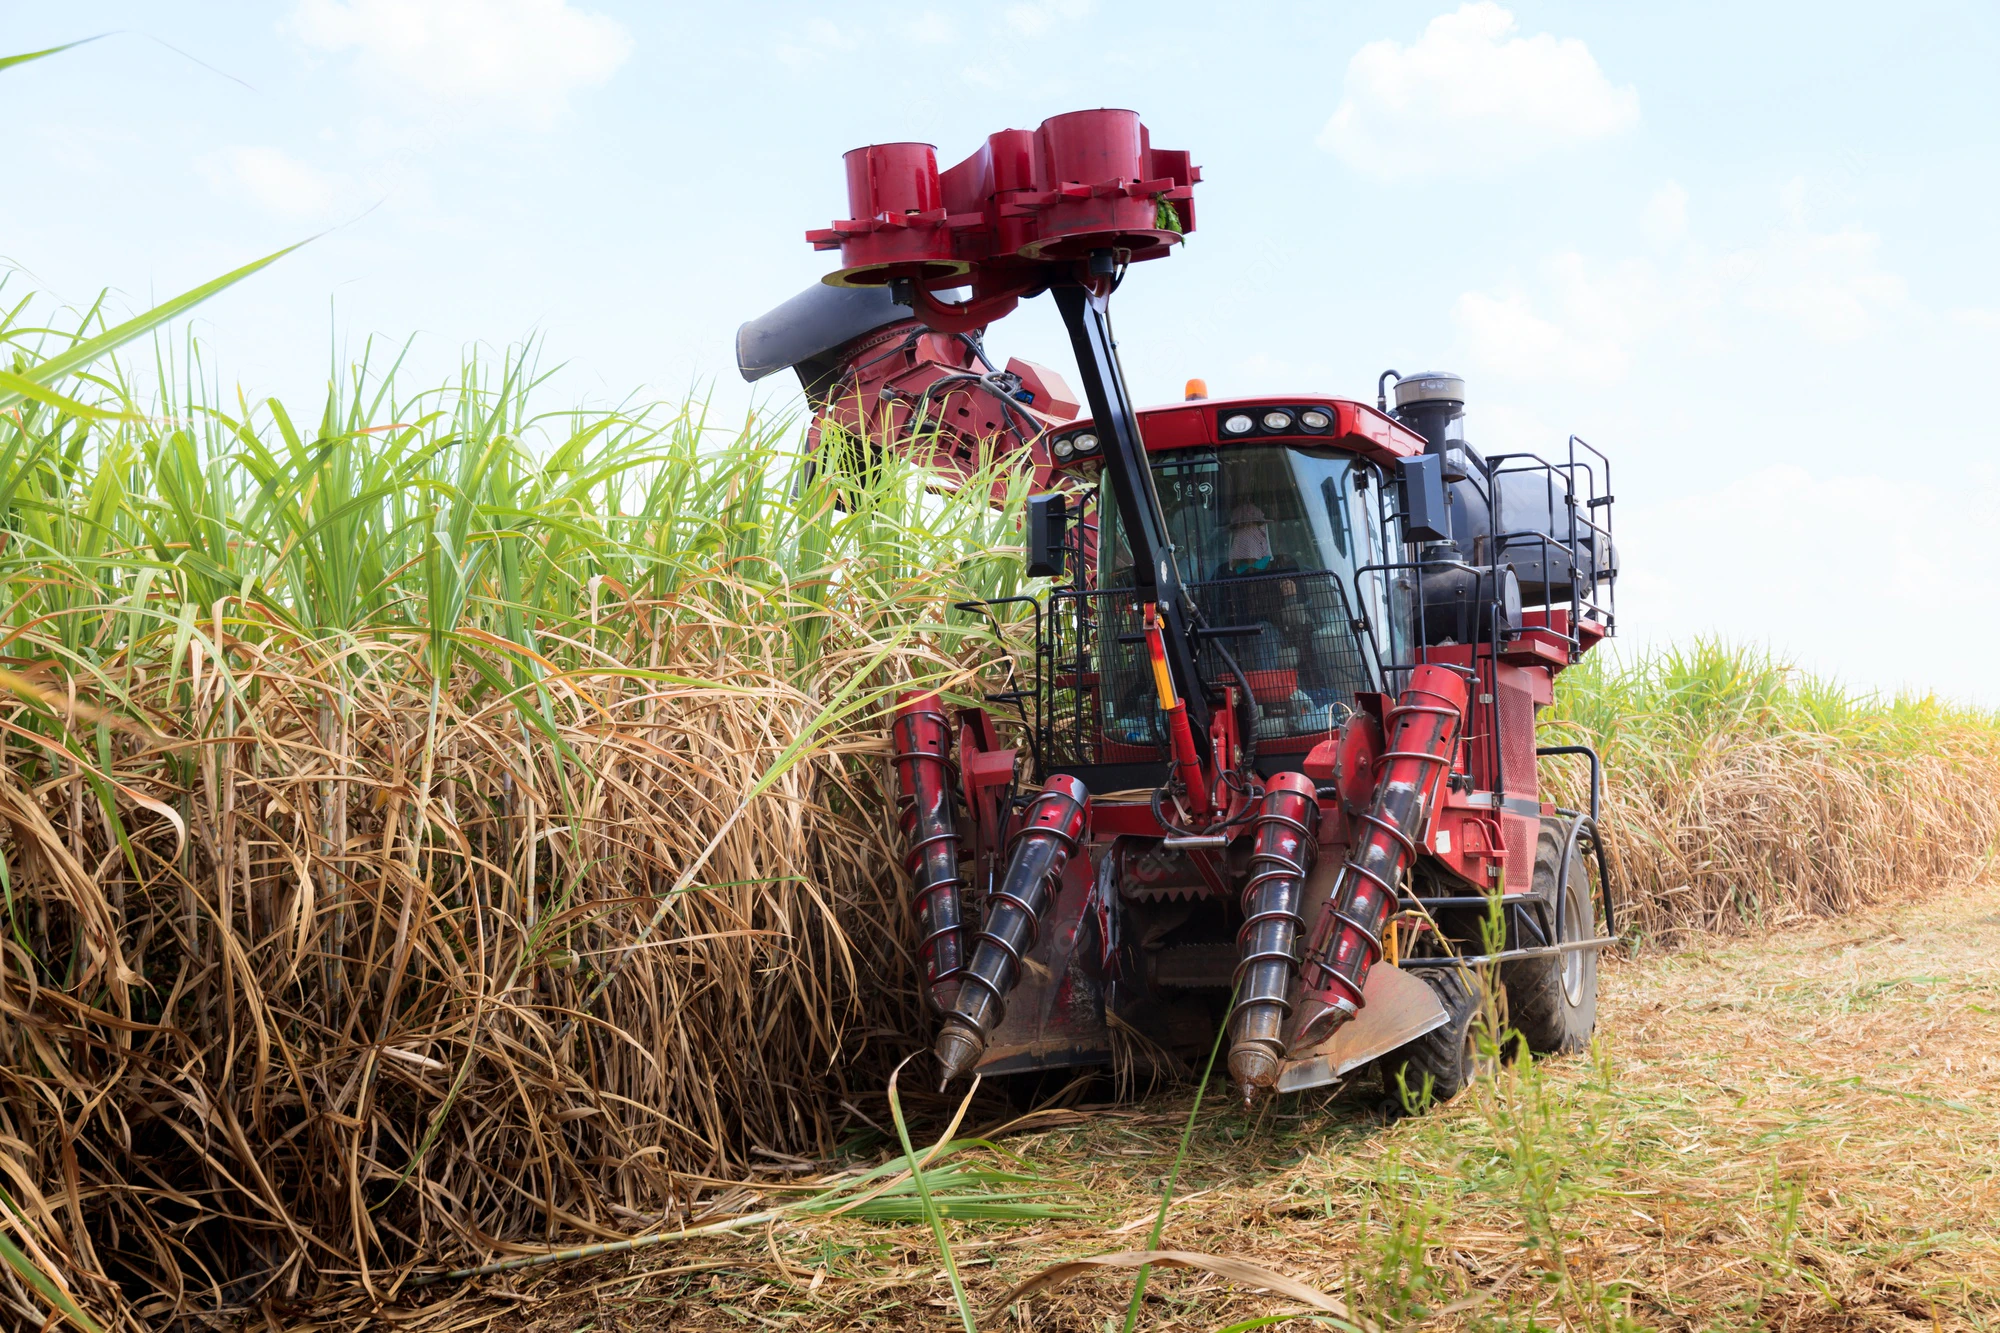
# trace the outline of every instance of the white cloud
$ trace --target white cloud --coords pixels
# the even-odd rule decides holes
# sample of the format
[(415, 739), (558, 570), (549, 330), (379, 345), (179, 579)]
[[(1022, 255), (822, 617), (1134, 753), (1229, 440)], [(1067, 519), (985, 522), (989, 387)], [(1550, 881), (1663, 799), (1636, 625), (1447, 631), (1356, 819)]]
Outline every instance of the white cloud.
[(1774, 234), (1762, 250), (1734, 258), (1744, 264), (1744, 301), (1750, 308), (1789, 317), (1807, 336), (1821, 342), (1853, 342), (1875, 329), (1882, 314), (1905, 303), (1908, 289), (1902, 278), (1877, 266), (1878, 236), (1850, 226), (1831, 233), (1815, 233), (1799, 225)]
[(1453, 321), (1477, 366), (1517, 379), (1576, 378), (1607, 383), (1622, 378), (1630, 368), (1635, 347), (1641, 340), (1677, 317), (1696, 314), (1709, 300), (1701, 275), (1685, 272), (1667, 278), (1649, 261), (1635, 259), (1605, 266), (1572, 251), (1555, 255), (1542, 263), (1535, 293), (1516, 283), (1490, 292), (1465, 292), (1453, 306)]
[(1624, 371), (1626, 358), (1622, 347), (1584, 339), (1536, 313), (1528, 296), (1518, 291), (1496, 294), (1469, 292), (1462, 294), (1453, 308), (1453, 322), (1470, 346), (1476, 366), (1516, 378), (1539, 378), (1555, 367), (1596, 379), (1615, 377)]
[(1659, 245), (1668, 245), (1683, 239), (1688, 232), (1687, 191), (1677, 182), (1669, 181), (1655, 193), (1646, 206), (1641, 219), (1641, 229), (1648, 239)]
[(1421, 38), (1407, 47), (1392, 39), (1365, 44), (1349, 61), (1342, 100), (1320, 135), (1320, 143), (1354, 168), (1387, 178), (1409, 178), (1440, 172), (1487, 172), (1526, 161), (1558, 149), (1615, 135), (1635, 125), (1639, 115), (1636, 89), (1612, 86), (1583, 41), (1546, 34), (1520, 38), (1514, 14), (1489, 0), (1479, 0), (1431, 20)]
[(1537, 452), (1549, 456), (1552, 444), (1564, 440), (1567, 433), (1550, 424), (1541, 414), (1533, 410), (1499, 401), (1487, 401), (1482, 398), (1476, 409), (1476, 437), (1473, 441), (1480, 451), (1489, 457), (1502, 453), (1517, 452)]
[(322, 213), (337, 197), (336, 179), (272, 147), (238, 146), (205, 155), (196, 162), (199, 170), (215, 189), (230, 197), (246, 197), (268, 212), (289, 218), (306, 218)]
[(575, 7), (564, 0), (298, 0), (291, 24), (306, 45), (334, 54), (350, 54), (371, 80), (408, 100), (442, 102), (543, 126), (564, 110), (575, 91), (605, 83), (628, 56), (633, 42), (624, 27), (612, 18)]
[(1815, 232), (1792, 205), (1795, 193), (1789, 185), (1779, 196), (1788, 220), (1757, 245), (1717, 254), (1686, 234), (1687, 195), (1671, 183), (1655, 195), (1640, 215), (1640, 228), (1665, 254), (1606, 263), (1569, 250), (1543, 260), (1532, 283), (1516, 281), (1489, 290), (1464, 292), (1454, 305), (1453, 318), (1467, 352), (1478, 367), (1519, 379), (1580, 378), (1605, 382), (1622, 379), (1647, 340), (1671, 334), (1684, 346), (1742, 347), (1769, 333), (1773, 318), (1784, 335), (1819, 342), (1852, 342), (1864, 337), (1909, 303), (1904, 279), (1879, 266), (1879, 237), (1854, 227)]

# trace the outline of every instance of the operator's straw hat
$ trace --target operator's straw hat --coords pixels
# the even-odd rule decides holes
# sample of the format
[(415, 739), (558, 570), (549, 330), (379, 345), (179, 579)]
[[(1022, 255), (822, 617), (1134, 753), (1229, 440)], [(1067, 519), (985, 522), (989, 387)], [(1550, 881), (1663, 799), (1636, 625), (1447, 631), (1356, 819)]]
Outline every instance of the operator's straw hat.
[(1229, 518), (1231, 541), (1228, 559), (1233, 562), (1269, 559), (1273, 555), (1268, 532), (1268, 518), (1262, 509), (1254, 503), (1241, 502), (1232, 509)]

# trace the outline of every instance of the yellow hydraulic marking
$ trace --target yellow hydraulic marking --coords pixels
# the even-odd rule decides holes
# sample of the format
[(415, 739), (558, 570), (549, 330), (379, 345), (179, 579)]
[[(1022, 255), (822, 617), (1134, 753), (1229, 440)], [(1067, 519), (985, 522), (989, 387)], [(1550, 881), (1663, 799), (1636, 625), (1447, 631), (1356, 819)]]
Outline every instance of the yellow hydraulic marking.
[(1178, 703), (1166, 657), (1162, 619), (1158, 613), (1157, 604), (1150, 603), (1145, 606), (1144, 621), (1152, 670), (1162, 711), (1171, 711)]

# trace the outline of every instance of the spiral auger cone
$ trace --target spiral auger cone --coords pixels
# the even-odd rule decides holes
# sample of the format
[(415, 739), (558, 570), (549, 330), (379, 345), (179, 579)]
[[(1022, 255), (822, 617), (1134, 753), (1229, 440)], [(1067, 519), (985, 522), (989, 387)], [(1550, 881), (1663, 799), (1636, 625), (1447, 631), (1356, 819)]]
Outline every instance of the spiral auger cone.
[(1235, 973), (1236, 1002), (1231, 1017), (1229, 1072), (1247, 1106), (1277, 1083), (1284, 1052), (1282, 1028), (1291, 1008), (1289, 994), (1294, 975), (1296, 942), (1305, 928), (1301, 910), (1305, 882), (1316, 858), (1317, 795), (1312, 780), (1299, 772), (1276, 773), (1267, 784), (1252, 830), (1251, 876), (1241, 896), (1245, 921), (1238, 934), (1239, 961)]
[(1389, 747), (1379, 760), (1381, 774), (1370, 810), (1361, 815), (1357, 845), (1343, 866), (1333, 894), (1317, 919), (1303, 970), (1303, 997), (1313, 1006), (1298, 1027), (1294, 1042), (1302, 1048), (1326, 1037), (1360, 1010), (1368, 971), (1383, 954), (1382, 931), (1397, 902), (1397, 885), (1415, 859), (1431, 805), (1451, 769), (1467, 700), (1466, 681), (1446, 667), (1426, 664), (1413, 668), (1410, 683), (1388, 714)]
[(1050, 778), (1030, 805), (1024, 826), (1013, 835), (1007, 868), (999, 888), (989, 896), (985, 927), (977, 938), (971, 961), (960, 976), (958, 991), (935, 1045), (943, 1089), (976, 1063), (1005, 1014), (1005, 998), (1018, 979), (1022, 957), (1034, 947), (1041, 921), (1071, 855), (1078, 851), (1088, 811), (1087, 788), (1074, 776), (1060, 775)]
[(901, 696), (892, 728), (893, 752), (899, 785), (899, 820), (907, 845), (906, 864), (913, 881), (913, 907), (921, 933), (916, 954), (929, 1000), (940, 1010), (949, 1009), (963, 971), (962, 881), (958, 872), (959, 846), (954, 817), (950, 727), (936, 693), (910, 692)]

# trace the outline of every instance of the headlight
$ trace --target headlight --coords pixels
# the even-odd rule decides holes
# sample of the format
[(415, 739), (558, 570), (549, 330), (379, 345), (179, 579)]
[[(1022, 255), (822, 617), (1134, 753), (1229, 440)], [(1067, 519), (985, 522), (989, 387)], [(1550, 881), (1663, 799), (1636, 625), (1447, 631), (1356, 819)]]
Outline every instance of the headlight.
[(1088, 453), (1098, 449), (1098, 438), (1092, 433), (1087, 432), (1075, 436), (1073, 441), (1075, 453)]
[(1068, 460), (1074, 452), (1074, 446), (1070, 438), (1063, 438), (1056, 441), (1053, 447), (1054, 456), (1059, 460)]
[(1332, 418), (1328, 413), (1315, 409), (1308, 409), (1300, 413), (1299, 422), (1302, 428), (1311, 432), (1323, 432), (1332, 426)]
[(1284, 411), (1274, 410), (1263, 414), (1262, 423), (1266, 430), (1277, 432), (1284, 431), (1292, 427), (1293, 419), (1290, 413)]
[(1254, 426), (1253, 420), (1248, 414), (1239, 413), (1227, 417), (1222, 424), (1223, 429), (1226, 433), (1238, 435), (1248, 433)]

